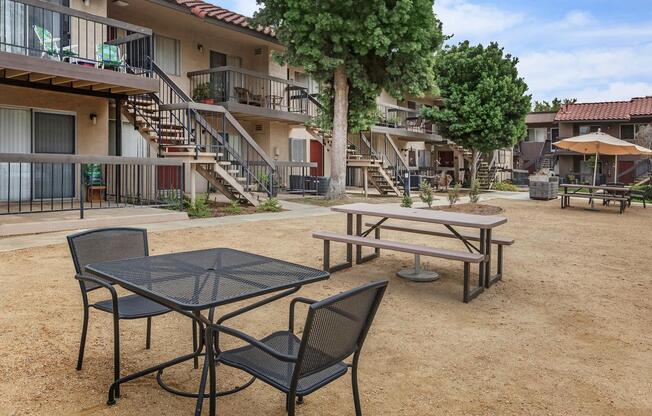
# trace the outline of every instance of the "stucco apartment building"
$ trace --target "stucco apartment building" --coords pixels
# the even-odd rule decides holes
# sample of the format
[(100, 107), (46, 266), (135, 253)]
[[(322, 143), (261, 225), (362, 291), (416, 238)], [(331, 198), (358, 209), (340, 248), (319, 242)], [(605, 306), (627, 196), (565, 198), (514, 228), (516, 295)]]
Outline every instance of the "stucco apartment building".
[[(585, 156), (555, 148), (552, 143), (560, 139), (600, 131), (620, 139), (648, 145), (644, 140), (652, 140), (652, 96), (633, 98), (627, 101), (567, 104), (557, 112), (531, 113), (527, 116), (528, 136), (517, 147), (514, 158), (516, 168), (532, 172), (541, 168), (551, 168), (565, 181), (569, 176), (579, 181), (589, 180), (593, 171), (586, 162)], [(601, 156), (598, 167), (601, 183), (613, 182), (632, 183), (650, 174), (649, 158), (636, 156), (622, 156), (618, 158), (618, 178), (614, 178), (614, 156)]]

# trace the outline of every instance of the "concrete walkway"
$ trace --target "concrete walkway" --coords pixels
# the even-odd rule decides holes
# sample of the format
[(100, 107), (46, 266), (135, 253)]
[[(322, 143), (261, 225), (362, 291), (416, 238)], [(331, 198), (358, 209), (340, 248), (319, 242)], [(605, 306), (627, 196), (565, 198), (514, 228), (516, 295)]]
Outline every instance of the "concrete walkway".
[[(274, 221), (289, 220), (327, 215), (335, 215), (329, 208), (304, 204), (284, 200), (280, 202), (286, 211), (275, 213), (260, 213), (245, 215), (238, 215), (214, 218), (209, 218), (157, 223), (133, 224), (133, 226), (146, 228), (150, 232), (170, 231), (193, 228), (218, 226), (260, 221)], [(47, 233), (0, 238), (0, 252), (65, 243), (66, 237), (73, 231)], [(496, 199), (529, 200), (528, 192), (496, 192), (481, 194), (480, 203)], [(433, 206), (449, 205), (445, 194), (437, 194)], [(469, 197), (462, 197), (458, 203), (469, 203)], [(414, 207), (425, 207), (423, 203), (415, 202)], [(396, 203), (391, 205), (400, 205)]]

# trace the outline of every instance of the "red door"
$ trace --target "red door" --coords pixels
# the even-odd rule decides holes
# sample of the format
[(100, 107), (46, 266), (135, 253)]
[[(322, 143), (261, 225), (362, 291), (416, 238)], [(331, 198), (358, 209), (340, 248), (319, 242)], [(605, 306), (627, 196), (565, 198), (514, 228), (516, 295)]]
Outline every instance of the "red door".
[(317, 163), (317, 168), (311, 168), (310, 175), (313, 176), (323, 176), (323, 145), (319, 142), (315, 140), (310, 140), (310, 162)]
[[(618, 161), (618, 174), (621, 175), (621, 174), (634, 166), (634, 161)], [(627, 184), (633, 183), (635, 180), (634, 174), (634, 170), (631, 170), (630, 172), (620, 177), (615, 181)]]

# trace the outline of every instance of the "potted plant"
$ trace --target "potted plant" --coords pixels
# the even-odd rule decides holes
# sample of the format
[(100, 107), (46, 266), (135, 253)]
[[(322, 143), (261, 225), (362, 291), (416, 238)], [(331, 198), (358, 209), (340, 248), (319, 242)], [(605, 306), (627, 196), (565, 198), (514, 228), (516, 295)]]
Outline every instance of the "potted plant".
[(193, 100), (197, 102), (208, 104), (214, 104), (215, 100), (211, 96), (210, 83), (203, 83), (196, 86), (193, 91)]
[(401, 119), (397, 116), (391, 116), (387, 118), (387, 123), (388, 127), (399, 127)]

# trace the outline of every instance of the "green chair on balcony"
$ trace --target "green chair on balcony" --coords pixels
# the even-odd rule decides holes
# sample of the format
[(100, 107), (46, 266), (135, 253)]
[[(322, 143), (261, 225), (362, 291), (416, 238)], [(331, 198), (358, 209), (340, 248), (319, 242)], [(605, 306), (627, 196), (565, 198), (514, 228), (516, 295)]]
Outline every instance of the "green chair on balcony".
[(120, 70), (126, 70), (126, 55), (122, 55), (117, 45), (107, 44), (103, 43), (96, 46), (96, 59), (100, 67), (105, 69)]
[(59, 61), (63, 58), (67, 58), (77, 56), (76, 50), (77, 45), (64, 46), (62, 49), (59, 45), (60, 38), (55, 38), (50, 31), (43, 27), (38, 25), (33, 25), (33, 29), (41, 45), (41, 58), (50, 57)]

